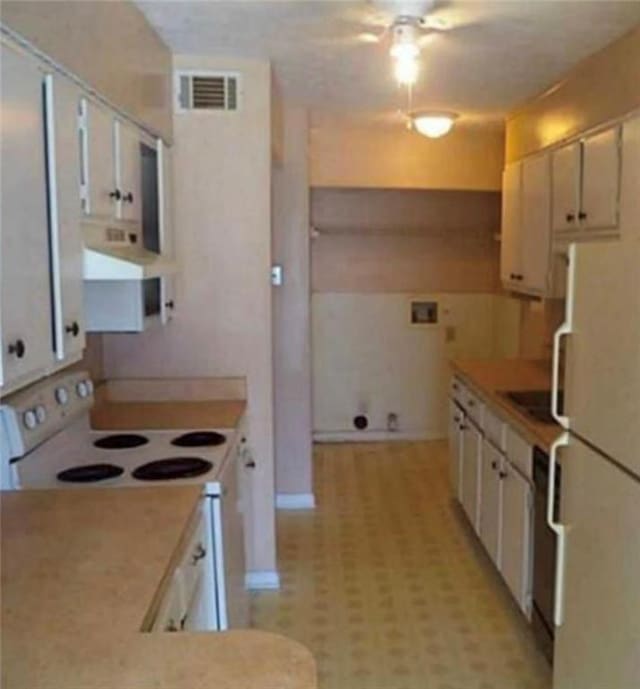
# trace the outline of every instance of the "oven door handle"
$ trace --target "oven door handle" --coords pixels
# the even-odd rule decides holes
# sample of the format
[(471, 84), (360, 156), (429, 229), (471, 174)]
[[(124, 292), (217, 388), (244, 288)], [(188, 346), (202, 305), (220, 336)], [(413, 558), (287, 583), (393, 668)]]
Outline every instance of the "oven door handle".
[(564, 431), (551, 445), (549, 457), (549, 469), (547, 501), (547, 523), (557, 536), (554, 605), (553, 616), (555, 627), (563, 625), (564, 610), (565, 568), (567, 526), (556, 520), (554, 511), (556, 492), (557, 459), (560, 448), (567, 447), (570, 443), (570, 434)]

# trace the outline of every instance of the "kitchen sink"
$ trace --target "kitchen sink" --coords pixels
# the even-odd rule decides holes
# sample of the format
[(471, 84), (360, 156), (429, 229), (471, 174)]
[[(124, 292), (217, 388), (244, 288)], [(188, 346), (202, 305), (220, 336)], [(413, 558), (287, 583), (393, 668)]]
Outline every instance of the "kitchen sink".
[[(556, 423), (551, 413), (551, 390), (527, 390), (525, 391), (507, 391), (503, 393), (505, 397), (511, 401), (520, 411), (535, 421), (549, 424)], [(561, 390), (559, 393), (559, 405), (561, 410), (563, 403), (563, 395)]]

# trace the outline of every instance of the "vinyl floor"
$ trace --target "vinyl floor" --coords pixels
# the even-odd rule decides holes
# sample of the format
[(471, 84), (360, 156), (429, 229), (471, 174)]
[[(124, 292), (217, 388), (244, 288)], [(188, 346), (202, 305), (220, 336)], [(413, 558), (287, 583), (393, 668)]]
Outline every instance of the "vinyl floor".
[(451, 499), (448, 481), (446, 441), (404, 443), (338, 444), (316, 445), (314, 455), (314, 485), (317, 507), (314, 511), (278, 511), (278, 566), (282, 581), (281, 591), (255, 593), (252, 597), (252, 622), (255, 627), (287, 635), (309, 647), (317, 659), (320, 689), (550, 689), (552, 675), (544, 658), (537, 650), (527, 624), (458, 507)]

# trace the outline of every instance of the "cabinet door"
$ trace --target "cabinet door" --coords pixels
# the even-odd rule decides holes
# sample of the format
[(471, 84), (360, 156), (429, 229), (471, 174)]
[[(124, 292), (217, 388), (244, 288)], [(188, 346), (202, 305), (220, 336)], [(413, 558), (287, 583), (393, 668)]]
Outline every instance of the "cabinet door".
[[(174, 226), (173, 219), (173, 182), (172, 149), (164, 144), (163, 140), (157, 139), (158, 189), (160, 250), (163, 255), (175, 259), (175, 244), (173, 230)], [(161, 318), (164, 325), (173, 319), (176, 309), (176, 281), (174, 276), (167, 276), (162, 279), (162, 295)]]
[(500, 452), (488, 441), (484, 440), (481, 465), (481, 491), (482, 501), (480, 517), (480, 537), (487, 551), (498, 568), (501, 564), (502, 488), (503, 483), (501, 477), (503, 458)]
[(140, 139), (138, 132), (132, 127), (117, 120), (116, 125), (116, 186), (121, 192), (122, 198), (118, 208), (119, 218), (135, 222), (141, 222), (141, 197), (142, 193), (141, 182), (141, 162)]
[(529, 483), (509, 462), (504, 461), (502, 475), (503, 481), (503, 503), (501, 557), (501, 572), (513, 595), (524, 612), (529, 617), (531, 610), (531, 556), (532, 540), (531, 536), (532, 522), (531, 508), (532, 502), (532, 490)]
[(585, 139), (583, 145), (582, 200), (579, 216), (582, 226), (586, 229), (609, 229), (618, 227), (620, 176), (620, 129), (616, 127)]
[(117, 191), (115, 174), (114, 121), (111, 114), (89, 100), (83, 100), (83, 108), (85, 112), (86, 132), (86, 146), (85, 153), (86, 159), (83, 165), (87, 190), (86, 194), (85, 213), (95, 218), (102, 219), (112, 219), (116, 216), (120, 203), (114, 195)]
[(501, 244), (500, 269), (502, 282), (506, 284), (517, 284), (518, 276), (521, 272), (521, 217), (522, 167), (520, 163), (514, 163), (506, 167), (503, 174), (502, 193)]
[(461, 468), (462, 436), (462, 426), (464, 422), (464, 413), (454, 401), (450, 399), (449, 406), (449, 458), (450, 482), (452, 493), (456, 499), (461, 500), (461, 479), (462, 475)]
[(3, 44), (1, 50), (1, 119), (0, 158), (2, 183), (0, 269), (0, 300), (2, 355), (2, 384), (5, 390), (30, 381), (50, 366), (53, 355), (50, 290), (43, 103), (43, 74), (34, 62)]
[(521, 233), (523, 286), (526, 290), (543, 294), (547, 292), (549, 271), (551, 216), (551, 179), (550, 160), (547, 154), (523, 161), (522, 170), (522, 220)]
[(51, 232), (53, 310), (55, 323), (55, 348), (57, 361), (62, 365), (80, 357), (85, 345), (83, 305), (83, 244), (80, 222), (82, 212), (81, 203), (81, 182), (78, 162), (80, 158), (80, 143), (78, 133), (78, 118), (80, 99), (80, 91), (73, 83), (62, 77), (47, 74), (46, 85), (47, 148), (48, 153), (49, 209)]
[(578, 229), (578, 222), (581, 169), (581, 146), (580, 142), (575, 142), (552, 152), (552, 227), (554, 231), (566, 231)]
[(474, 529), (478, 532), (479, 526), (480, 502), (480, 466), (482, 446), (482, 435), (472, 422), (466, 421), (464, 427), (462, 455), (462, 480), (461, 484), (462, 504), (465, 512)]

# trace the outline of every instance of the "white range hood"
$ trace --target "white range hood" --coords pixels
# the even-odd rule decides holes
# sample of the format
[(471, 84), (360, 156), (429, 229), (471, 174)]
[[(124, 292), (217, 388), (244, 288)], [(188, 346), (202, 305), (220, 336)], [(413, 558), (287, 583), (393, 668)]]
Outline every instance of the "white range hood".
[(176, 270), (176, 263), (156, 253), (134, 245), (117, 246), (109, 247), (103, 246), (84, 246), (84, 280), (115, 281), (124, 280), (128, 281), (162, 277), (175, 274)]

